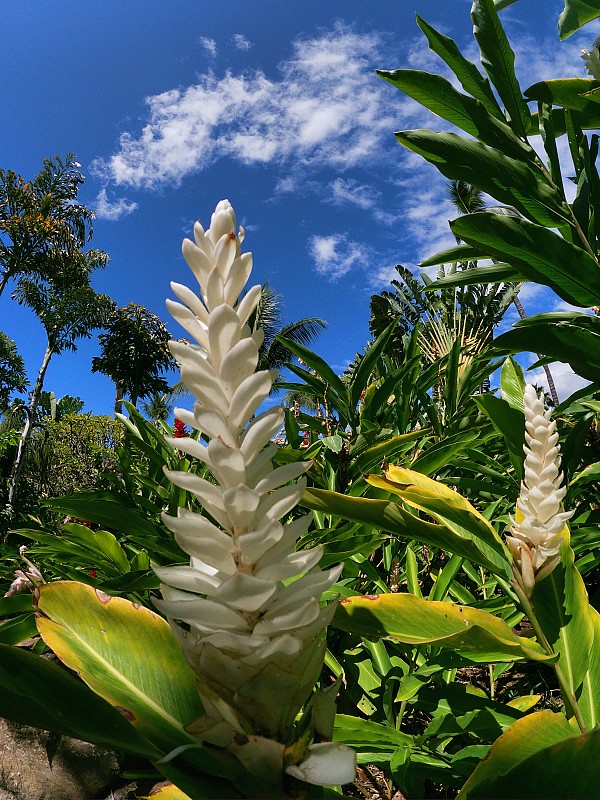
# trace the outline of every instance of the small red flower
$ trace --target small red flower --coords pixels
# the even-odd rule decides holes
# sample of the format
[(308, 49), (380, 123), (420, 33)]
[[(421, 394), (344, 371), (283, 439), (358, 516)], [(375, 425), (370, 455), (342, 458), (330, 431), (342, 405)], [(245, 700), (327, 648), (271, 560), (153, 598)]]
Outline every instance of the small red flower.
[(89, 572), (90, 577), (95, 578), (97, 578), (97, 571), (94, 569), (90, 569)]
[(188, 436), (188, 432), (186, 427), (184, 423), (179, 419), (175, 418), (174, 422), (173, 433), (173, 438), (184, 438)]

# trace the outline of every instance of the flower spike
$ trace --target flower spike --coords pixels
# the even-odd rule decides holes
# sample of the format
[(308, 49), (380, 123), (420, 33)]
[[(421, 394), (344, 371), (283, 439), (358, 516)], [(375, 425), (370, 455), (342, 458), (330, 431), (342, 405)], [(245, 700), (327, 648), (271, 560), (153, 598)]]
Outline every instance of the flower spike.
[(566, 522), (574, 512), (561, 511), (561, 503), (567, 491), (562, 485), (563, 475), (560, 471), (560, 454), (555, 422), (550, 418), (551, 410), (544, 411), (543, 399), (539, 397), (533, 386), (527, 385), (524, 392), (525, 432), (525, 446), (524, 478), (517, 504), (516, 518), (513, 522), (510, 534), (506, 536), (508, 546), (518, 565), (527, 594), (531, 595), (535, 584), (551, 573), (560, 561), (560, 546), (563, 540), (562, 533)]
[[(195, 341), (172, 341), (169, 348), (179, 365), (185, 386), (196, 396), (193, 413), (178, 408), (175, 412), (179, 421), (203, 434), (208, 446), (192, 438), (167, 439), (175, 447), (197, 459), (213, 474), (214, 482), (186, 471), (167, 471), (169, 481), (195, 495), (211, 518), (180, 508), (176, 517), (163, 514), (163, 520), (191, 561), (185, 566), (154, 567), (161, 581), (162, 598), (155, 603), (167, 617), (198, 680), (205, 708), (227, 707), (247, 723), (255, 735), (280, 742), (281, 754), (298, 712), (308, 698), (320, 673), (325, 650), (324, 631), (336, 608), (334, 603), (321, 607), (320, 596), (336, 582), (342, 566), (323, 571), (318, 568), (321, 548), (296, 552), (296, 541), (307, 531), (312, 515), (284, 522), (303, 494), (306, 480), (300, 476), (311, 466), (309, 461), (274, 468), (271, 459), (277, 448), (271, 440), (284, 422), (280, 407), (257, 413), (272, 389), (274, 374), (256, 370), (263, 331), (252, 332), (247, 323), (260, 301), (261, 287), (256, 285), (239, 298), (252, 270), (252, 255), (241, 253), (243, 231), (236, 232), (236, 216), (228, 200), (218, 203), (207, 231), (196, 222), (193, 241), (185, 239), (182, 253), (199, 283), (199, 296), (179, 283), (171, 285), (180, 302), (168, 302), (169, 311)], [(354, 775), (354, 754), (347, 748), (335, 748), (335, 758), (347, 764), (346, 775)]]

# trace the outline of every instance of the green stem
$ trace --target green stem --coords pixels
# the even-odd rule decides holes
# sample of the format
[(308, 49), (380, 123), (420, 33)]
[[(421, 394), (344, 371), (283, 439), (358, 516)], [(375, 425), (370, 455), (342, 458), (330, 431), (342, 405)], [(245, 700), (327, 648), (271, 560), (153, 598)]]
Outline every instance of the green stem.
[[(538, 641), (548, 654), (556, 655), (551, 645), (548, 641), (538, 621), (532, 604), (524, 588), (521, 583), (519, 574), (516, 567), (512, 565), (515, 572), (515, 578), (512, 582), (521, 603), (523, 609), (532, 625)], [(554, 663), (553, 666), (561, 691), (565, 705), (570, 712), (569, 716), (574, 716), (582, 733), (586, 733), (587, 731), (581, 712), (576, 699), (569, 685), (566, 677), (562, 669), (558, 663)]]

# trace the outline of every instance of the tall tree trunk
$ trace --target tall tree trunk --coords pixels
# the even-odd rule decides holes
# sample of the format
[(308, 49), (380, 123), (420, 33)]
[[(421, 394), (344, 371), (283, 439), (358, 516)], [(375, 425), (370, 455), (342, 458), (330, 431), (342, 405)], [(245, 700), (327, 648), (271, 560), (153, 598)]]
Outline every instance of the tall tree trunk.
[(11, 513), (14, 509), (14, 500), (23, 468), (25, 449), (33, 431), (32, 425), (43, 388), (45, 375), (54, 351), (48, 343), (27, 409), (27, 419), (19, 443), (16, 456), (11, 473), (9, 487), (8, 501), (7, 506)]
[[(544, 364), (543, 368), (545, 372), (549, 388), (550, 396), (555, 407), (559, 405), (559, 400), (552, 374), (548, 365)], [(521, 319), (525, 319), (527, 315), (517, 295), (514, 299), (513, 302), (518, 312)], [(538, 353), (538, 359), (543, 359), (542, 355)]]
[(122, 414), (123, 408), (123, 388), (122, 384), (117, 382), (116, 385), (115, 403), (114, 408), (115, 414)]

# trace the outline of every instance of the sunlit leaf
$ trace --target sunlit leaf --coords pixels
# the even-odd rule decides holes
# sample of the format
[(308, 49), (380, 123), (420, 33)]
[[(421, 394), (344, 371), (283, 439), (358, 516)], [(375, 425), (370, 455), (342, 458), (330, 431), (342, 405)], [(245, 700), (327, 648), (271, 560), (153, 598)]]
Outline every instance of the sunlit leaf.
[(485, 663), (531, 659), (542, 661), (552, 660), (539, 644), (533, 640), (517, 636), (504, 621), (482, 610), (440, 601), (425, 600), (408, 593), (392, 593), (379, 595), (349, 597), (341, 601), (336, 611), (332, 625), (348, 632), (368, 637), (384, 637), (410, 645), (434, 644), (451, 650), (475, 663)]

